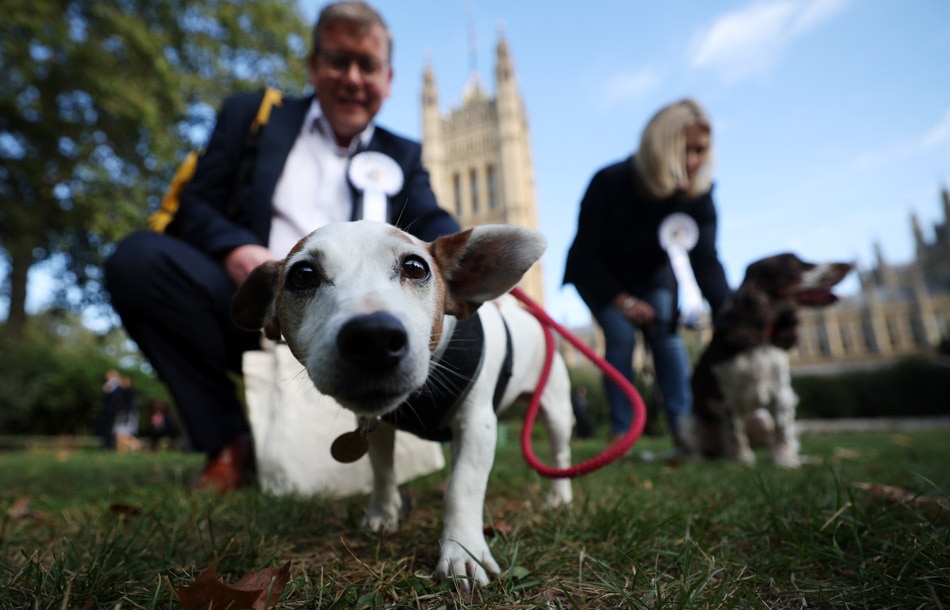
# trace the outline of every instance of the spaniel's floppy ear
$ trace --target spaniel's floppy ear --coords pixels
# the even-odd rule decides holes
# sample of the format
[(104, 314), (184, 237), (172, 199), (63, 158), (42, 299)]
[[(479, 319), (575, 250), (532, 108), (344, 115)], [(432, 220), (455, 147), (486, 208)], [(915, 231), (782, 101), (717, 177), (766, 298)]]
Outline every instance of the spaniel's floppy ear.
[(764, 344), (767, 340), (768, 330), (772, 317), (769, 298), (767, 294), (756, 286), (747, 283), (742, 285), (734, 295), (732, 301), (722, 314), (720, 322), (716, 329), (717, 335), (728, 352), (737, 353), (746, 349)]
[(266, 337), (272, 340), (279, 340), (281, 336), (280, 324), (276, 314), (276, 295), (283, 261), (268, 261), (254, 269), (233, 297), (230, 309), (231, 318), (238, 327), (249, 330), (263, 329)]

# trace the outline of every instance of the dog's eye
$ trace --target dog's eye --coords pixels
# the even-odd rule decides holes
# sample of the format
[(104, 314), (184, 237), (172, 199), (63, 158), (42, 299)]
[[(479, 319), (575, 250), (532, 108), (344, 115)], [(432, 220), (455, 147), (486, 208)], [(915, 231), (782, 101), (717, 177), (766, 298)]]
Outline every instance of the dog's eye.
[(426, 262), (420, 256), (412, 255), (403, 260), (401, 272), (403, 278), (415, 281), (422, 281), (428, 279), (429, 275), (429, 268)]
[(314, 288), (320, 285), (321, 281), (321, 277), (317, 270), (309, 264), (305, 263), (298, 263), (292, 267), (287, 277), (287, 286), (292, 289), (298, 290), (302, 290)]

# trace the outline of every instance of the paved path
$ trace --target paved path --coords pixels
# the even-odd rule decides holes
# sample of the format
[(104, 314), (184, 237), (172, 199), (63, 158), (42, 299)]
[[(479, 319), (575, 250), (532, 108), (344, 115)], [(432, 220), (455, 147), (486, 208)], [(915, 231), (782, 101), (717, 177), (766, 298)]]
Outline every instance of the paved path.
[(950, 428), (950, 416), (939, 416), (935, 417), (908, 417), (904, 418), (892, 417), (844, 419), (798, 420), (797, 424), (800, 434), (804, 435), (815, 434), (828, 434), (874, 432), (890, 432), (913, 431)]

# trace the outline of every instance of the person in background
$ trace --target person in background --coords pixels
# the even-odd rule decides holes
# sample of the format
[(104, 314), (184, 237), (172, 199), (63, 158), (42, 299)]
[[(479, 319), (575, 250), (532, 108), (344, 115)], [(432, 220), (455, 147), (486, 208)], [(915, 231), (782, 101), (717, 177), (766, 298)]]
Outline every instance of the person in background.
[[(712, 126), (706, 111), (693, 99), (684, 99), (661, 108), (644, 127), (637, 152), (594, 173), (581, 203), (576, 235), (567, 257), (564, 284), (573, 284), (605, 334), (605, 359), (633, 383), (632, 357), (638, 328), (652, 350), (657, 382), (663, 397), (669, 429), (677, 446), (680, 419), (692, 406), (688, 355), (677, 331), (679, 274), (674, 272), (669, 251), (661, 241), (660, 226), (675, 213), (677, 222), (692, 223), (696, 240), (688, 252), (688, 268), (715, 316), (729, 300), (732, 294), (716, 249), (717, 216), (712, 194)], [(631, 427), (632, 411), (625, 396), (615, 384), (604, 378), (610, 409), (610, 442), (615, 442)]]
[(575, 389), (572, 398), (572, 407), (575, 420), (575, 434), (577, 439), (584, 440), (590, 438), (593, 434), (592, 426), (589, 416), (589, 408), (587, 396), (588, 390), (586, 386), (582, 385), (578, 385)]
[(120, 378), (120, 384), (118, 392), (118, 408), (115, 415), (113, 429), (116, 450), (120, 452), (137, 451), (141, 450), (141, 443), (138, 439), (140, 408), (138, 393), (130, 376), (123, 374)]
[[(298, 240), (324, 224), (370, 217), (393, 224), (426, 241), (460, 230), (456, 221), (438, 205), (421, 161), (421, 146), (375, 124), (374, 119), (391, 91), (393, 36), (378, 12), (365, 2), (345, 1), (324, 6), (315, 25), (307, 65), (315, 94), (286, 100), (271, 109), (251, 170), (240, 184), (235, 184), (246, 158), (243, 144), (265, 93), (234, 95), (223, 102), (210, 140), (192, 178), (180, 197), (180, 208), (165, 233), (137, 232), (123, 239), (105, 265), (106, 281), (113, 305), (128, 332), (168, 386), (192, 447), (208, 456), (194, 487), (224, 493), (245, 485), (253, 463), (251, 431), (231, 375), (240, 373), (242, 352), (260, 347), (260, 333), (239, 330), (228, 317), (231, 298), (253, 269), (265, 261), (283, 258)], [(367, 174), (381, 175), (400, 187), (380, 203), (375, 191), (348, 180), (347, 171), (355, 158), (362, 157)]]
[(95, 425), (96, 434), (100, 439), (100, 448), (110, 450), (115, 448), (115, 442), (114, 427), (117, 413), (122, 399), (121, 392), (121, 375), (116, 369), (110, 369), (105, 372), (101, 395), (100, 408)]
[(145, 435), (149, 440), (150, 448), (153, 452), (158, 450), (162, 447), (163, 441), (173, 442), (177, 440), (179, 434), (176, 421), (167, 402), (157, 397), (149, 400), (147, 404), (148, 417), (145, 428)]

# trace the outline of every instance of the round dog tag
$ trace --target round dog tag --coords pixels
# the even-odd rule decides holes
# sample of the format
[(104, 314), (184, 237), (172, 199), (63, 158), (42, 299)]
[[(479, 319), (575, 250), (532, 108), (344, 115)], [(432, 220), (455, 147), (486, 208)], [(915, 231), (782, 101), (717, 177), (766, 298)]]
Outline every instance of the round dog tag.
[(339, 462), (344, 463), (352, 463), (359, 459), (368, 452), (368, 440), (365, 434), (361, 434), (357, 431), (351, 431), (343, 434), (336, 438), (332, 444), (330, 452), (333, 458)]

